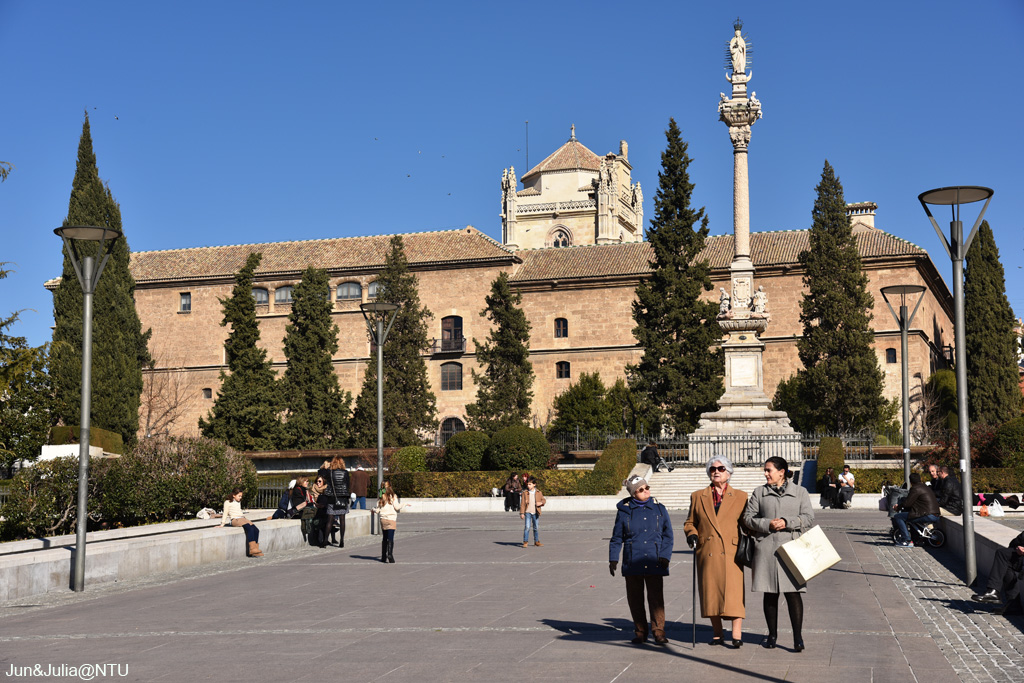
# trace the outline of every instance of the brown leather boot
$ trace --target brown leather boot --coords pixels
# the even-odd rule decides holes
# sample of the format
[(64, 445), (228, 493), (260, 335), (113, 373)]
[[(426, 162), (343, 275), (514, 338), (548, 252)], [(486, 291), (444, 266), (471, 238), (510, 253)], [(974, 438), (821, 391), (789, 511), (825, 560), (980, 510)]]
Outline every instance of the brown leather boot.
[(263, 552), (261, 551), (257, 542), (249, 542), (248, 547), (250, 557), (263, 557)]

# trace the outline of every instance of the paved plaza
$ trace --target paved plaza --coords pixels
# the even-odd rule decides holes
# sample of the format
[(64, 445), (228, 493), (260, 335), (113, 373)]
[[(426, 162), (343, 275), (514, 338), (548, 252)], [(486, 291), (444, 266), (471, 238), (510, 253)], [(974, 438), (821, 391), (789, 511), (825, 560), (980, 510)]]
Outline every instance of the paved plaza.
[(256, 560), (234, 561), (128, 582), (87, 588), (86, 594), (63, 592), (0, 606), (0, 680), (46, 680), (16, 672), (105, 663), (120, 665), (119, 672), (95, 680), (164, 681), (383, 681), (648, 681), (704, 680), (927, 682), (1024, 680), (1024, 622), (1021, 617), (1002, 617), (969, 600), (971, 592), (956, 576), (958, 561), (939, 552), (896, 548), (886, 539), (887, 517), (878, 511), (816, 511), (816, 515), (844, 561), (812, 582), (806, 595), (805, 653), (794, 653), (785, 609), (780, 609), (779, 649), (759, 648), (764, 629), (760, 594), (748, 594), (743, 648), (709, 647), (710, 625), (698, 622), (696, 648), (691, 647), (691, 554), (682, 541), (683, 512), (672, 514), (678, 542), (666, 588), (669, 646), (634, 646), (622, 577), (609, 577), (606, 552), (614, 513), (546, 513), (541, 520), (542, 547), (522, 548), (518, 514), (402, 514), (397, 536), (394, 565), (380, 565), (378, 537), (350, 539), (345, 549), (299, 549)]

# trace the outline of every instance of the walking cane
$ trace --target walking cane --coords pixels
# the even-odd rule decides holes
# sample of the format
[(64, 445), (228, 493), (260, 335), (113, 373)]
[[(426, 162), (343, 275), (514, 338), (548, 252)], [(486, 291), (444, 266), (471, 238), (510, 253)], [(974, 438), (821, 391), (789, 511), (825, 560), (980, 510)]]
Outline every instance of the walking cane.
[(692, 607), (691, 611), (692, 619), (692, 646), (695, 650), (696, 636), (696, 616), (695, 612), (697, 583), (696, 568), (696, 552), (695, 545), (692, 549), (693, 555), (693, 566), (692, 575), (693, 577), (691, 598), (692, 596)]

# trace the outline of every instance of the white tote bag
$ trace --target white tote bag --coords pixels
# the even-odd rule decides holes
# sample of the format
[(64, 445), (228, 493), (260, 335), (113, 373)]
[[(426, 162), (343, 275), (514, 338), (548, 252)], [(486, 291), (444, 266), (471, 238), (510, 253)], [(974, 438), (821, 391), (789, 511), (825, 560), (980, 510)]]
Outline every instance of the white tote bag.
[(781, 560), (800, 583), (804, 584), (814, 577), (830, 568), (841, 560), (839, 555), (829, 541), (820, 526), (814, 526), (798, 538), (785, 543), (778, 548), (777, 552)]

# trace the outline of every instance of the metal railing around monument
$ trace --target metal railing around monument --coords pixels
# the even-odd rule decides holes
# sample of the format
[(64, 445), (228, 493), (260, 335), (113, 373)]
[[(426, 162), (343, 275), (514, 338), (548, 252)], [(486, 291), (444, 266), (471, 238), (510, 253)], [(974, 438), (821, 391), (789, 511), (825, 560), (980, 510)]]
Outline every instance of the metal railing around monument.
[(792, 460), (800, 458), (804, 448), (800, 434), (765, 434), (761, 435), (740, 433), (735, 434), (700, 435), (691, 434), (679, 439), (658, 442), (659, 455), (674, 466), (704, 467), (715, 456), (726, 456), (736, 467), (756, 467), (762, 465), (767, 458), (777, 456)]

